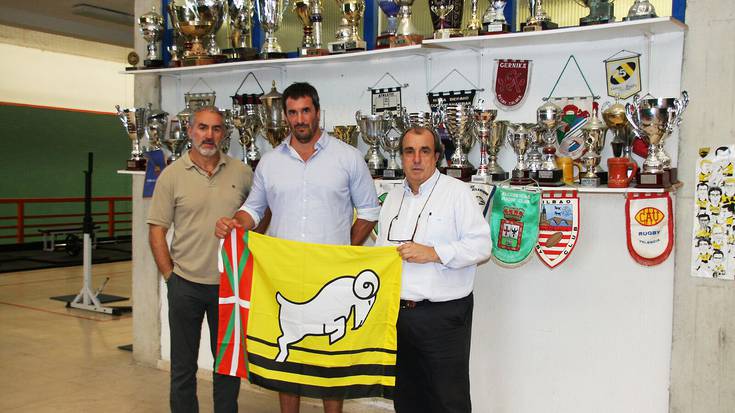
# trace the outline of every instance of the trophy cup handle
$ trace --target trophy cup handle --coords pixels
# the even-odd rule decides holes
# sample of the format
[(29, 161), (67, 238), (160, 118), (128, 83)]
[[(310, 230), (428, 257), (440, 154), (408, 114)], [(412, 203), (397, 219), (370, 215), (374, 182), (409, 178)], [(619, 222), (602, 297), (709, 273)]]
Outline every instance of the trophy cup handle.
[(359, 125), (362, 114), (360, 110), (358, 110), (357, 112), (356, 110), (355, 117), (356, 123)]
[(642, 131), (640, 128), (637, 110), (638, 106), (638, 101), (637, 96), (634, 99), (634, 103), (630, 103), (626, 104), (626, 112), (625, 110), (627, 120), (630, 124), (633, 131), (637, 137), (641, 137)]
[(682, 91), (680, 98), (675, 101), (676, 109), (676, 117), (675, 126), (678, 127), (681, 122), (683, 114), (687, 107), (689, 102), (688, 91)]
[(175, 6), (173, 1), (169, 1), (167, 5), (167, 10), (169, 15), (169, 19), (171, 22), (175, 30), (180, 32), (180, 25), (178, 20), (176, 17)]

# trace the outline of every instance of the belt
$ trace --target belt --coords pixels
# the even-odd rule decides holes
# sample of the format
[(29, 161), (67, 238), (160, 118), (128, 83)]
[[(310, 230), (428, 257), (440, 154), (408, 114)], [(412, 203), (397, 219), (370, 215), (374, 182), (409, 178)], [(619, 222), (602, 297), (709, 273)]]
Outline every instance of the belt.
[(413, 308), (431, 303), (431, 301), (427, 300), (416, 301), (400, 299), (400, 308), (403, 309), (413, 309)]

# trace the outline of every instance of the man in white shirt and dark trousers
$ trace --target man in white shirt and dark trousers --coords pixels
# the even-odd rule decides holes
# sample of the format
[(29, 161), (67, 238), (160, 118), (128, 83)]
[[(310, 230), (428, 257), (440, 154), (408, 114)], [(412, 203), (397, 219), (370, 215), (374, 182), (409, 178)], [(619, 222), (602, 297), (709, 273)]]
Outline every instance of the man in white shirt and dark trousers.
[(466, 413), (471, 411), (469, 376), (469, 364), (473, 301), (472, 289), (477, 264), (488, 259), (491, 253), (490, 228), (467, 184), (448, 176), (440, 174), (436, 166), (442, 153), (441, 142), (434, 131), (423, 128), (412, 128), (404, 133), (400, 142), (401, 158), (405, 175), (405, 182), (390, 191), (381, 209), (379, 223), (379, 234), (376, 245), (396, 245), (403, 262), (400, 312), (397, 324), (398, 338), (397, 371), (394, 405), (396, 412), (451, 412)]
[[(378, 219), (380, 208), (372, 179), (363, 157), (357, 149), (324, 133), (319, 129), (320, 109), (318, 93), (309, 83), (294, 83), (283, 92), (284, 110), (292, 132), (281, 144), (263, 156), (256, 169), (252, 189), (246, 201), (233, 218), (223, 217), (217, 223), (215, 235), (222, 239), (235, 227), (254, 228), (266, 215), (268, 209), (273, 214), (266, 234), (280, 238), (313, 243), (347, 245), (362, 245)], [(279, 393), (281, 412), (294, 413), (299, 411), (300, 398), (297, 394)], [(337, 413), (342, 411), (342, 400), (325, 400), (323, 401), (325, 413)], [(353, 221), (353, 207), (357, 212), (357, 219)]]

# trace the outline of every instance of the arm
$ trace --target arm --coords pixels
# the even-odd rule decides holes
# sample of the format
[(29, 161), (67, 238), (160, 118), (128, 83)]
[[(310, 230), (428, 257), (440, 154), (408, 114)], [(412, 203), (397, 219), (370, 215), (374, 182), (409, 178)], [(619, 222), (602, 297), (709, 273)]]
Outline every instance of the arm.
[(166, 242), (166, 235), (168, 228), (159, 225), (149, 224), (149, 242), (152, 253), (159, 271), (163, 276), (163, 278), (167, 281), (173, 271), (173, 262), (169, 252), (168, 246)]
[(356, 219), (351, 228), (351, 245), (355, 246), (358, 245), (362, 245), (365, 241), (374, 227), (376, 223), (375, 221), (368, 221), (360, 218)]
[(256, 223), (252, 217), (247, 211), (239, 210), (232, 218), (224, 217), (219, 218), (215, 226), (215, 236), (220, 239), (225, 238), (234, 228), (243, 228), (247, 231), (256, 227)]
[[(267, 227), (270, 220), (270, 212), (265, 191), (264, 178), (262, 172), (262, 168), (256, 170), (251, 190), (245, 202), (233, 217), (221, 217), (217, 222), (215, 226), (215, 236), (220, 239), (224, 238), (235, 228), (243, 227), (246, 230), (255, 230), (259, 232), (264, 231)], [(267, 221), (259, 226), (267, 215)]]

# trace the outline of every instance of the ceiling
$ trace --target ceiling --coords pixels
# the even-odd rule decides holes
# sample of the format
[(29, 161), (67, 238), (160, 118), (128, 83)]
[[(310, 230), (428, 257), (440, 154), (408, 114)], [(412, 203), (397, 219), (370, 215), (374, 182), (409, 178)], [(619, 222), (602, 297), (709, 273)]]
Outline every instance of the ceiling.
[(45, 32), (132, 48), (133, 44), (134, 29), (133, 18), (135, 0), (0, 0), (0, 24)]

